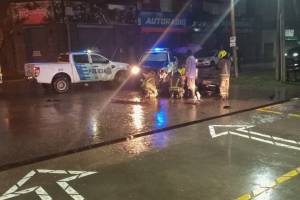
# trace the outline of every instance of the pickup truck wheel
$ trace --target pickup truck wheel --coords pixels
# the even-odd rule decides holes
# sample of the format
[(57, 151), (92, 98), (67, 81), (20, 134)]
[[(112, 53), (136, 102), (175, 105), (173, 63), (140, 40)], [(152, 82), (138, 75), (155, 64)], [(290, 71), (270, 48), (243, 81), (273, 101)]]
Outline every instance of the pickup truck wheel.
[(120, 85), (125, 82), (127, 78), (126, 73), (125, 71), (121, 71), (117, 73), (115, 77), (114, 81), (116, 85)]
[(54, 92), (61, 93), (67, 93), (65, 92), (69, 91), (70, 87), (70, 81), (67, 76), (63, 76), (55, 78), (52, 84), (53, 88), (56, 91)]

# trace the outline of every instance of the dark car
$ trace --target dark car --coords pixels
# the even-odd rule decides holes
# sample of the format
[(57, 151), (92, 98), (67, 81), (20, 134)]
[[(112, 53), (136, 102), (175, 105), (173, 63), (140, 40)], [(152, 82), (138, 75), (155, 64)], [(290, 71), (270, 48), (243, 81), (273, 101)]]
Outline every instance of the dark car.
[(286, 61), (287, 75), (287, 79), (290, 81), (298, 81), (300, 78), (299, 76), (300, 72), (300, 47), (295, 47), (293, 48), (288, 50), (285, 54)]
[(300, 47), (295, 47), (291, 49), (290, 49), (285, 53), (286, 61), (286, 65), (289, 67), (299, 66), (300, 62)]

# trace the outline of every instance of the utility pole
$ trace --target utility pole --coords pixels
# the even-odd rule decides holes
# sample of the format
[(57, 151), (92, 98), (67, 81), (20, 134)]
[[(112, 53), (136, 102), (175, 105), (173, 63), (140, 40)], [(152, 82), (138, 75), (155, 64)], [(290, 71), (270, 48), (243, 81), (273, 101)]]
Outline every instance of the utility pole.
[(275, 61), (275, 77), (277, 81), (280, 81), (281, 79), (281, 66), (280, 59), (281, 61), (280, 50), (280, 19), (281, 5), (281, 0), (277, 0), (277, 9), (276, 26), (276, 41), (275, 46), (276, 44)]
[(236, 29), (235, 12), (235, 0), (230, 0), (230, 7), (231, 25), (231, 35), (230, 42), (232, 47), (233, 53), (233, 61), (234, 65), (235, 77), (238, 78), (239, 76), (238, 61), (237, 52), (237, 48), (236, 41), (237, 43), (236, 34)]
[(287, 80), (286, 61), (285, 63), (285, 11), (284, 0), (278, 0), (280, 1), (279, 3), (280, 9), (279, 7), (280, 13), (279, 12), (280, 17), (279, 20), (279, 24), (280, 30), (279, 28), (280, 36), (280, 41), (279, 39), (280, 47), (279, 56), (280, 56), (281, 74), (281, 80), (282, 82), (286, 82)]
[(284, 0), (277, 0), (277, 23), (276, 30), (277, 28), (276, 47), (276, 67), (275, 65), (276, 73), (276, 80), (284, 82), (286, 82), (287, 78), (286, 73), (285, 52), (285, 17)]
[(71, 38), (70, 21), (69, 17), (70, 13), (69, 14), (70, 10), (70, 0), (62, 0), (63, 11), (63, 15), (64, 19), (63, 19), (66, 26), (67, 38), (68, 51), (71, 52), (72, 50)]

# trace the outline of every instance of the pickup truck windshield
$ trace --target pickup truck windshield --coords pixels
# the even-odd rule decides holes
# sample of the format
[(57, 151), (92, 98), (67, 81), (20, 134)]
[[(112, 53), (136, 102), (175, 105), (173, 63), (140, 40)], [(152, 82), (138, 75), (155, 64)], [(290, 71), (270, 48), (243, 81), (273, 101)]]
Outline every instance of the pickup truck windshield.
[(149, 53), (151, 52), (147, 53), (142, 57), (143, 65), (147, 68), (159, 68), (166, 67), (169, 63), (168, 57), (168, 53), (163, 52), (155, 53)]
[(168, 58), (167, 53), (147, 53), (144, 55), (142, 60), (144, 60), (146, 62), (164, 62), (168, 61)]

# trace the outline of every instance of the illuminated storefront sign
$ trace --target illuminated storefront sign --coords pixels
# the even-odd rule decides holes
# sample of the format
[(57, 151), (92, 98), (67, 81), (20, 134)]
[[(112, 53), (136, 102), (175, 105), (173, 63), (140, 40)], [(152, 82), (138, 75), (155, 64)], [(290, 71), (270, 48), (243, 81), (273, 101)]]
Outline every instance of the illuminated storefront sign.
[(20, 22), (27, 25), (42, 24), (48, 23), (52, 17), (52, 9), (51, 2), (49, 1), (39, 1), (35, 2), (27, 2), (11, 3), (11, 11), (14, 21), (19, 22)]
[(183, 32), (187, 31), (187, 20), (185, 17), (179, 16), (181, 17), (175, 17), (177, 16), (172, 13), (151, 12), (141, 12), (139, 18), (139, 25), (141, 26), (142, 32), (162, 32), (166, 30), (172, 32)]

